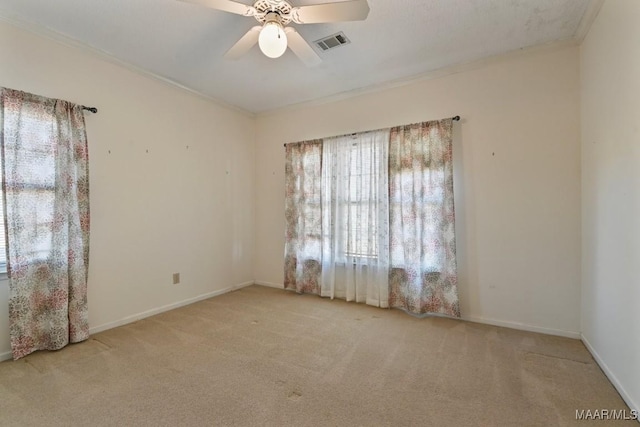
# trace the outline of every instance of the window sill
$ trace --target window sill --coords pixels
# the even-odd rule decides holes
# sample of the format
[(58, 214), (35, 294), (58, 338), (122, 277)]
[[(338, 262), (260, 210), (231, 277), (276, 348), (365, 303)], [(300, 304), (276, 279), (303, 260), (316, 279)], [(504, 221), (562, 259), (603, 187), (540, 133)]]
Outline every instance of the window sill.
[(365, 267), (375, 267), (377, 263), (376, 259), (374, 263), (371, 259), (358, 259), (358, 260), (343, 262), (336, 262), (335, 265), (341, 267), (358, 267), (356, 266)]

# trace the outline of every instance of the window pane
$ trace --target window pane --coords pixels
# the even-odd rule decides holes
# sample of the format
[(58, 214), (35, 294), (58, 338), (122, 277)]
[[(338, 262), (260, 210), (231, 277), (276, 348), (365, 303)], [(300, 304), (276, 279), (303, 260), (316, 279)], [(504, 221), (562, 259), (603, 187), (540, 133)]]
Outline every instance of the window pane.
[[(343, 207), (336, 213), (342, 217), (338, 219), (342, 227), (341, 240), (340, 245), (345, 256), (372, 257), (378, 257), (377, 226), (378, 175), (380, 167), (379, 146), (373, 142), (365, 141), (339, 143), (335, 155), (344, 160), (336, 163), (341, 170), (335, 172), (338, 205)], [(339, 190), (345, 187), (345, 191)]]

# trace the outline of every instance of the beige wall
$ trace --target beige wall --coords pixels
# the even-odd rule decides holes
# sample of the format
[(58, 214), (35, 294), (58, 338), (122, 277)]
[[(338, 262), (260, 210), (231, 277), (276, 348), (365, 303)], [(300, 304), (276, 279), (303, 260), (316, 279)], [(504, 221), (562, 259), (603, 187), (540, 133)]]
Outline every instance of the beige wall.
[(472, 70), (321, 105), (300, 107), (258, 116), (256, 146), (256, 249), (255, 280), (281, 287), (283, 282), (284, 214), (283, 210), (284, 164), (283, 143), (461, 115), (463, 120), (457, 127), (454, 147), (457, 224), (457, 245), (459, 260), (461, 310), (464, 317), (473, 320), (577, 337), (580, 325), (580, 172), (578, 48), (566, 47), (513, 56)]
[(636, 0), (606, 1), (581, 48), (582, 122), (582, 175), (583, 249), (582, 328), (583, 338), (607, 374), (631, 407), (640, 410), (640, 46), (640, 3)]
[[(546, 49), (495, 61), (464, 72), (314, 106), (302, 106), (259, 116), (257, 120), (111, 63), (82, 49), (70, 48), (0, 22), (0, 85), (97, 106), (101, 112), (87, 116), (90, 150), (92, 225), (90, 284), (90, 322), (94, 331), (205, 295), (211, 295), (252, 280), (281, 286), (284, 224), (283, 202), (284, 158), (282, 143), (459, 115), (464, 119), (456, 126), (455, 149), (457, 225), (462, 312), (467, 319), (576, 337), (580, 329), (580, 210), (578, 50), (574, 47)], [(0, 356), (8, 352), (7, 285), (0, 282)], [(183, 284), (171, 285), (171, 273), (181, 272)]]
[[(12, 88), (98, 107), (100, 113), (86, 116), (90, 149), (91, 243), (89, 282), (89, 302), (90, 324), (93, 331), (135, 318), (141, 314), (205, 295), (210, 295), (253, 280), (254, 138), (255, 119), (220, 106), (185, 91), (128, 70), (81, 49), (67, 47), (0, 22), (0, 86)], [(9, 347), (7, 316), (7, 282), (0, 282), (0, 357), (6, 357)], [(180, 272), (182, 281), (181, 285), (172, 285), (173, 272)]]

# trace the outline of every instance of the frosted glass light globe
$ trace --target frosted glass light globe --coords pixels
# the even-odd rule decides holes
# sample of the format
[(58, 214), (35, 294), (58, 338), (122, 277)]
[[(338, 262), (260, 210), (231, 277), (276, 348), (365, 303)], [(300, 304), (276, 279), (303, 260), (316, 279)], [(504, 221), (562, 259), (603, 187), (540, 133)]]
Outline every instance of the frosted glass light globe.
[(265, 24), (260, 33), (258, 42), (261, 50), (268, 58), (277, 58), (283, 55), (287, 48), (287, 37), (282, 27), (279, 23), (271, 21)]

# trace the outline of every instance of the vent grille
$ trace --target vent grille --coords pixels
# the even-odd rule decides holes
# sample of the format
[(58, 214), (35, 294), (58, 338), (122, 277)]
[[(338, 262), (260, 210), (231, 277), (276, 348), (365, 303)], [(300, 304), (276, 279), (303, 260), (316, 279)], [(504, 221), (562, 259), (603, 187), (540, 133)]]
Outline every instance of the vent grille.
[(314, 42), (318, 47), (324, 51), (342, 46), (350, 43), (349, 39), (345, 36), (343, 32), (340, 32), (321, 39)]

